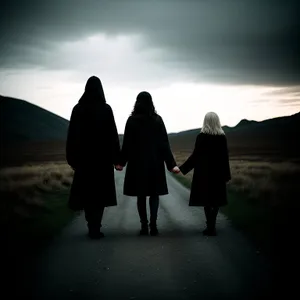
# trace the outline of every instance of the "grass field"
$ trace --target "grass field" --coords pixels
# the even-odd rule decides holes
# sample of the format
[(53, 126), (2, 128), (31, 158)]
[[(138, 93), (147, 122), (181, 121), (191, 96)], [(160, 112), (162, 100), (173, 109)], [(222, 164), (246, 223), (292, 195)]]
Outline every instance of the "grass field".
[[(290, 160), (270, 159), (254, 156), (244, 156), (240, 157), (230, 157), (230, 163), (232, 175), (232, 179), (228, 184), (229, 204), (221, 209), (229, 218), (235, 226), (242, 229), (254, 240), (258, 247), (266, 251), (272, 251), (272, 247), (278, 242), (278, 238), (283, 234), (294, 232), (297, 227), (295, 216), (300, 207), (299, 199), (300, 167), (299, 161), (291, 159)], [(183, 163), (190, 154), (188, 151), (177, 151), (174, 155), (179, 166)], [(175, 177), (189, 188), (193, 173), (191, 172), (185, 176), (181, 174)]]
[(21, 269), (26, 269), (26, 265), (30, 263), (44, 246), (67, 224), (72, 220), (74, 214), (67, 206), (69, 191), (73, 175), (73, 171), (66, 163), (45, 163), (4, 168), (0, 169), (0, 223), (1, 233), (8, 264), (15, 264), (15, 269), (20, 276)]
[(49, 163), (48, 162), (30, 165), (25, 165), (17, 167), (9, 167), (0, 169), (0, 225), (5, 260), (2, 266), (7, 273), (7, 280), (11, 282), (22, 281), (29, 277), (36, 258), (40, 252), (62, 228), (70, 222), (75, 215), (67, 206), (70, 185), (72, 181), (73, 171), (66, 163)]
[[(16, 265), (15, 270), (24, 262), (29, 263), (31, 258), (38, 252), (40, 248), (74, 218), (74, 213), (68, 209), (67, 204), (70, 185), (73, 177), (73, 171), (64, 160), (64, 145), (60, 143), (41, 143), (43, 144), (24, 145), (21, 150), (13, 147), (14, 151), (7, 151), (7, 159), (0, 170), (0, 227), (12, 260)], [(246, 152), (240, 155), (231, 155), (230, 160), (232, 179), (228, 184), (229, 204), (221, 209), (226, 214), (235, 227), (239, 228), (249, 236), (263, 252), (272, 252), (275, 248), (280, 255), (288, 250), (291, 257), (291, 251), (297, 248), (292, 245), (295, 240), (292, 236), (297, 234), (298, 222), (298, 213), (300, 206), (300, 165), (299, 158), (284, 158), (277, 155), (250, 155)], [(173, 150), (178, 165), (184, 162), (192, 151), (188, 150)], [(189, 187), (193, 172), (185, 176), (181, 174), (174, 176), (185, 185)]]

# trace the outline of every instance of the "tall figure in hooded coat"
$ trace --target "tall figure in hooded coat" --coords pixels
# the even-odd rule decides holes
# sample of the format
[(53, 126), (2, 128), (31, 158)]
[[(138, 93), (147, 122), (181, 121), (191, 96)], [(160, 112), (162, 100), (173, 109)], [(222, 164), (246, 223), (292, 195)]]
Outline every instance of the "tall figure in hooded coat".
[(149, 196), (150, 212), (150, 235), (158, 235), (157, 224), (157, 215), (159, 204), (159, 195), (164, 195), (168, 194), (168, 190), (165, 171), (165, 163), (168, 170), (176, 173), (179, 171), (170, 148), (169, 142), (165, 126), (163, 120), (156, 112), (153, 104), (151, 95), (145, 91), (138, 94), (136, 102), (131, 116), (128, 118), (125, 129), (121, 154), (121, 166), (127, 165), (124, 184), (124, 194), (130, 196), (137, 196), (137, 204), (141, 225), (141, 229), (140, 234), (148, 234), (148, 222), (146, 204), (146, 197)]
[(217, 114), (213, 112), (206, 113), (201, 131), (197, 137), (193, 152), (183, 165), (179, 167), (181, 172), (185, 175), (193, 169), (194, 171), (191, 188), (190, 200), (189, 205), (192, 206), (203, 206), (207, 222), (207, 227), (203, 232), (204, 235), (216, 235), (216, 220), (220, 205), (224, 207), (227, 203), (227, 195), (226, 184), (231, 178), (227, 141), (225, 134), (221, 126), (219, 118)]
[(84, 210), (89, 232), (90, 238), (98, 238), (104, 236), (100, 230), (104, 208), (117, 205), (114, 172), (114, 167), (119, 161), (120, 150), (119, 139), (112, 109), (106, 102), (104, 93), (100, 79), (92, 75), (87, 81), (83, 95), (75, 106), (72, 111), (68, 132), (66, 148), (66, 155), (68, 164), (75, 170), (70, 194), (69, 203), (70, 208), (74, 210)]

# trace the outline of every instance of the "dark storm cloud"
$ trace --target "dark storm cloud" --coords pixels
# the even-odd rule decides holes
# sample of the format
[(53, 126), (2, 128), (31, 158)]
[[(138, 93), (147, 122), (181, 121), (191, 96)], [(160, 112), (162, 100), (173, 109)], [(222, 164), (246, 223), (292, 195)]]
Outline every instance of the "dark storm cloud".
[(300, 49), (299, 38), (300, 34), (299, 1), (285, 0), (190, 0), (174, 1), (170, 0), (102, 1), (91, 0), (87, 1), (72, 0), (32, 1), (14, 0), (1, 4), (0, 17), (0, 40), (1, 44), (0, 67), (17, 68), (35, 66), (51, 68), (51, 59), (44, 59), (48, 52), (48, 58), (61, 42), (74, 41), (101, 32), (109, 35), (126, 34), (141, 34), (144, 38), (144, 44), (140, 47), (153, 48), (160, 48), (164, 51), (160, 58), (160, 63), (179, 72), (187, 72), (196, 80), (212, 82), (282, 85), (295, 85), (300, 83), (300, 62), (299, 57)]
[(300, 85), (294, 85), (296, 86), (291, 86), (279, 89), (264, 93), (264, 97), (265, 95), (267, 97), (266, 101), (269, 98), (277, 99), (278, 102), (286, 105), (287, 104), (292, 104), (296, 103), (300, 105)]
[(300, 98), (300, 85), (297, 86), (289, 87), (287, 87), (283, 88), (266, 93), (269, 95), (276, 96), (288, 95), (287, 94), (294, 96), (299, 96)]
[(285, 104), (298, 104), (299, 106), (300, 102), (300, 96), (299, 98), (291, 99), (282, 99), (278, 102)]

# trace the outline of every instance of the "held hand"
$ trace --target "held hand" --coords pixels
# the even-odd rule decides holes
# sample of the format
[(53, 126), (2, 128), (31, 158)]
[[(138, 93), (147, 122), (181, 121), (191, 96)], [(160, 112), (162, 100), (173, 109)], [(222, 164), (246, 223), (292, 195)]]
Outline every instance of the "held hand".
[(118, 171), (122, 171), (123, 170), (123, 166), (119, 165), (115, 165), (115, 169)]
[(171, 171), (171, 172), (176, 174), (180, 173), (180, 168), (179, 170), (178, 166), (175, 166)]

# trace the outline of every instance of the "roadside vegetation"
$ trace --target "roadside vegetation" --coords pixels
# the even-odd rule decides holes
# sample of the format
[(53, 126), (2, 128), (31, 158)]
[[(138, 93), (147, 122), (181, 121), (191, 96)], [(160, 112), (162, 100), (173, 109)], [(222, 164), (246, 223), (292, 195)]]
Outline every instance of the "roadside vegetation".
[[(278, 244), (278, 238), (283, 239), (282, 235), (292, 234), (296, 227), (296, 213), (300, 207), (299, 197), (300, 195), (300, 163), (296, 160), (269, 160), (265, 158), (255, 157), (231, 157), (230, 162), (232, 175), (232, 179), (228, 184), (228, 192), (229, 204), (222, 208), (222, 212), (230, 219), (233, 225), (242, 230), (255, 242), (258, 248), (266, 252), (272, 252), (274, 247)], [(179, 181), (187, 187), (190, 187), (193, 171), (185, 176), (181, 174), (175, 176)], [(176, 151), (175, 156), (178, 165), (184, 162), (190, 153), (186, 151), (182, 152)]]

